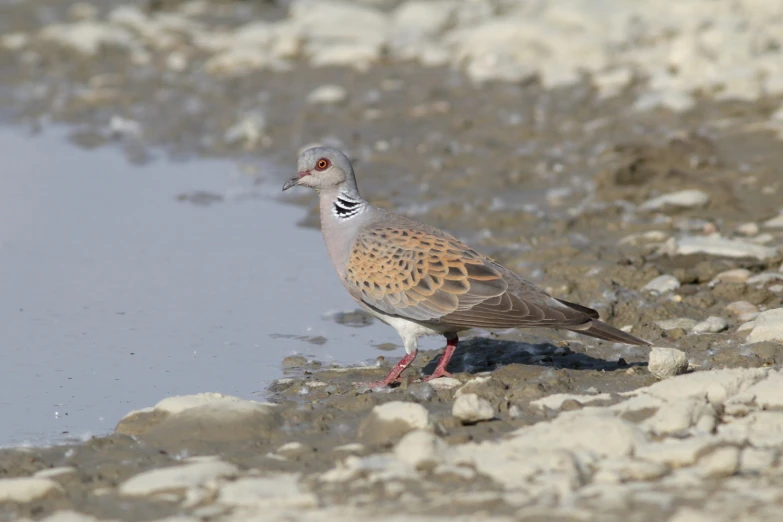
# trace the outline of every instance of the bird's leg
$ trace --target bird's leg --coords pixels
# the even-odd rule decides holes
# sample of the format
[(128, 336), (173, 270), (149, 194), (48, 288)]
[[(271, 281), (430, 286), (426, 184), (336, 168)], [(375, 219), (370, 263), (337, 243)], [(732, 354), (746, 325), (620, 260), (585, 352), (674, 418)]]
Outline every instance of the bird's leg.
[(447, 371), (446, 368), (458, 345), (458, 336), (454, 333), (452, 337), (446, 336), (447, 344), (434, 372), (423, 380), (424, 382), (441, 377), (449, 377), (453, 375)]
[(415, 358), (417, 354), (417, 351), (413, 351), (412, 353), (408, 353), (395, 365), (384, 379), (377, 381), (362, 383), (357, 383), (357, 384), (371, 388), (380, 388), (389, 386), (391, 384), (398, 382), (403, 371), (408, 368)]

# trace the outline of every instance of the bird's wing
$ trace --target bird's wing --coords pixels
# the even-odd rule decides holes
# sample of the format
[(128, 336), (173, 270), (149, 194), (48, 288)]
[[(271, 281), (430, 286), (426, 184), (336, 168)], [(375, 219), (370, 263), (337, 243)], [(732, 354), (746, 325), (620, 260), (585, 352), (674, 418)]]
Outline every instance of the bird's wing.
[(566, 326), (583, 324), (598, 314), (590, 309), (576, 306), (553, 298), (531, 283), (470, 248), (455, 238), (437, 229), (391, 213), (388, 218), (367, 226), (359, 234), (353, 246), (344, 277), (345, 286), (355, 298), (383, 313), (425, 323), (436, 323), (463, 328), (501, 328), (527, 326)]

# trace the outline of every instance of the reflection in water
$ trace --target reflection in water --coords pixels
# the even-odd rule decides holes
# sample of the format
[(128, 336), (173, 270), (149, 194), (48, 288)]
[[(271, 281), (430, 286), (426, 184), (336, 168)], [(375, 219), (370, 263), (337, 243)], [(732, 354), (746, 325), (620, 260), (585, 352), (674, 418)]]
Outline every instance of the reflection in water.
[(261, 198), (240, 197), (245, 186), (250, 186), (229, 162), (156, 163), (142, 168), (128, 165), (116, 150), (79, 151), (54, 133), (29, 138), (7, 128), (0, 130), (0, 155), (5, 159), (0, 180), (0, 334), (4, 357), (0, 370), (0, 444), (43, 442), (112, 430), (117, 420), (131, 409), (152, 405), (166, 396), (210, 391), (251, 397), (279, 375), (282, 358), (297, 353), (326, 362), (359, 363), (378, 354), (371, 345), (399, 341), (393, 330), (376, 323), (366, 328), (345, 327), (362, 319), (336, 320), (354, 315), (327, 312), (356, 309), (334, 274), (318, 232), (294, 226), (302, 218), (302, 209), (275, 203), (281, 180), (270, 180), (268, 188), (254, 186)]

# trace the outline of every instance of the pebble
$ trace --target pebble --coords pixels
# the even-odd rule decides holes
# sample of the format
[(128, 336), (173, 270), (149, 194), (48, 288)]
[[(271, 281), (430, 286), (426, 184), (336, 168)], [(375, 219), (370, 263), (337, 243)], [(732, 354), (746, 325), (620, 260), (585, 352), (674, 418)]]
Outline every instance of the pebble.
[(428, 383), (433, 389), (438, 390), (448, 390), (456, 388), (462, 385), (462, 382), (455, 378), (451, 377), (442, 377), (428, 381)]
[(748, 336), (747, 341), (751, 343), (766, 341), (774, 341), (783, 342), (783, 308), (777, 308), (759, 313), (755, 320), (753, 329)]
[(705, 320), (697, 324), (692, 327), (692, 332), (697, 334), (710, 333), (718, 333), (728, 329), (728, 323), (723, 317), (711, 316)]
[(735, 239), (730, 239), (718, 236), (684, 236), (678, 239), (671, 238), (664, 247), (664, 250), (679, 255), (704, 254), (723, 257), (738, 258), (755, 258), (761, 260), (777, 257), (778, 253), (776, 248), (768, 247)]
[(685, 373), (688, 368), (688, 360), (686, 354), (679, 350), (673, 348), (659, 347), (653, 347), (650, 353), (648, 365), (649, 372), (659, 379), (664, 379)]
[(745, 322), (754, 320), (760, 312), (759, 308), (751, 303), (746, 301), (736, 301), (728, 304), (724, 309), (733, 315), (737, 316), (740, 321)]
[(311, 104), (335, 104), (343, 102), (347, 99), (347, 93), (346, 89), (337, 85), (326, 84), (318, 87), (309, 93), (307, 97), (307, 102)]
[(400, 460), (407, 463), (413, 467), (418, 468), (426, 464), (435, 464), (442, 459), (443, 455), (448, 449), (448, 445), (439, 437), (427, 431), (419, 430), (415, 430), (406, 434), (396, 445), (394, 451), (395, 456)]
[(709, 285), (713, 285), (718, 282), (735, 283), (739, 284), (744, 283), (751, 277), (752, 273), (746, 269), (733, 269), (718, 273)]
[(0, 479), (0, 502), (28, 503), (42, 498), (48, 494), (61, 491), (61, 487), (55, 482), (49, 478), (31, 477), (21, 477), (17, 478), (8, 478)]
[(760, 231), (759, 225), (753, 222), (749, 222), (738, 226), (737, 231), (741, 235), (750, 237), (758, 235)]
[(430, 384), (426, 382), (416, 383), (409, 386), (407, 391), (409, 395), (417, 400), (422, 402), (426, 402), (432, 400), (436, 395), (436, 391)]
[(694, 327), (697, 323), (697, 321), (692, 319), (686, 318), (675, 318), (677, 319), (662, 320), (655, 323), (664, 330), (671, 330), (678, 329), (689, 330)]
[(764, 222), (763, 226), (767, 228), (783, 228), (783, 211), (779, 215)]
[(245, 477), (221, 486), (217, 502), (233, 506), (276, 508), (303, 509), (313, 508), (318, 505), (318, 499), (315, 494), (301, 491), (297, 474), (279, 474), (265, 477)]
[(358, 435), (361, 441), (370, 444), (387, 445), (395, 442), (407, 433), (413, 430), (428, 430), (432, 429), (429, 413), (425, 407), (417, 403), (393, 401), (375, 406), (370, 413), (359, 426)]
[(676, 277), (669, 275), (661, 275), (648, 282), (642, 289), (644, 291), (648, 291), (657, 294), (662, 294), (676, 290), (682, 286)]
[(653, 198), (647, 201), (640, 206), (640, 210), (645, 211), (656, 211), (668, 208), (676, 208), (680, 209), (699, 208), (705, 206), (709, 203), (710, 199), (709, 195), (699, 190), (692, 189), (688, 190), (684, 190), (663, 195)]
[(747, 284), (752, 285), (764, 285), (770, 282), (775, 281), (783, 281), (783, 274), (775, 272), (765, 272), (751, 277), (747, 280)]
[(198, 461), (191, 463), (147, 471), (136, 475), (127, 480), (119, 486), (119, 494), (126, 496), (147, 496), (166, 493), (181, 493), (190, 488), (203, 487), (221, 478), (231, 478), (237, 475), (239, 470), (235, 465), (226, 462), (215, 460), (202, 462)]
[(479, 397), (474, 393), (466, 393), (458, 396), (454, 402), (452, 409), (452, 415), (457, 418), (464, 424), (474, 424), (483, 421), (487, 421), (494, 418), (494, 409), (488, 400)]

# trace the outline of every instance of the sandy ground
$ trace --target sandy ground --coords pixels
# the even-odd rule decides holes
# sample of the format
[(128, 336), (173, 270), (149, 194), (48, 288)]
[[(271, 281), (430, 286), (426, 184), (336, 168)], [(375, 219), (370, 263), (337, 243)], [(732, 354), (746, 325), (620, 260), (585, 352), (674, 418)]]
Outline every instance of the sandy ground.
[[(239, 157), (258, 179), (288, 179), (297, 150), (310, 142), (340, 145), (355, 158), (360, 185), (368, 199), (444, 228), (562, 298), (598, 308), (603, 319), (660, 345), (686, 353), (691, 373), (659, 382), (647, 369), (648, 351), (547, 331), (482, 332), (462, 344), (450, 369), (456, 377), (425, 385), (415, 380), (433, 369), (438, 353), (422, 353), (404, 385), (378, 394), (352, 384), (380, 377), (392, 362), (381, 358), (373, 368), (330, 368), (302, 358), (282, 360), (285, 375), (269, 388), (268, 405), (214, 395), (172, 399), (121, 420), (116, 434), (69, 446), (0, 451), (0, 518), (153, 520), (172, 516), (190, 520), (460, 519), (559, 520), (775, 520), (782, 503), (780, 448), (783, 443), (783, 313), (783, 240), (781, 151), (776, 113), (781, 100), (767, 75), (763, 89), (694, 84), (694, 79), (662, 88), (654, 66), (625, 75), (613, 65), (636, 55), (608, 52), (566, 82), (530, 57), (541, 74), (523, 74), (507, 63), (486, 68), (479, 59), (456, 67), (459, 45), (406, 56), (393, 35), (380, 44), (357, 29), (353, 40), (315, 49), (320, 26), (303, 36), (305, 50), (283, 48), (296, 17), (274, 4), (155, 2), (140, 20), (112, 9), (121, 4), (61, 6), (38, 1), (1, 6), (0, 109), (7, 120), (32, 128), (63, 122), (71, 125), (73, 141), (83, 147), (119, 146), (138, 163), (160, 154)], [(510, 15), (514, 2), (466, 2), (477, 10), (410, 37), (433, 43), (439, 33)], [(274, 37), (262, 57), (231, 40), (243, 23), (256, 18), (269, 21), (252, 38)], [(401, 3), (365, 2), (361, 16), (368, 27)], [(272, 158), (280, 170), (253, 173), (253, 157)], [(565, 51), (556, 56), (563, 71), (576, 66)], [(312, 207), (313, 195), (301, 192), (290, 201)], [(748, 61), (766, 74), (766, 60)], [(305, 225), (317, 225), (314, 207)]]

